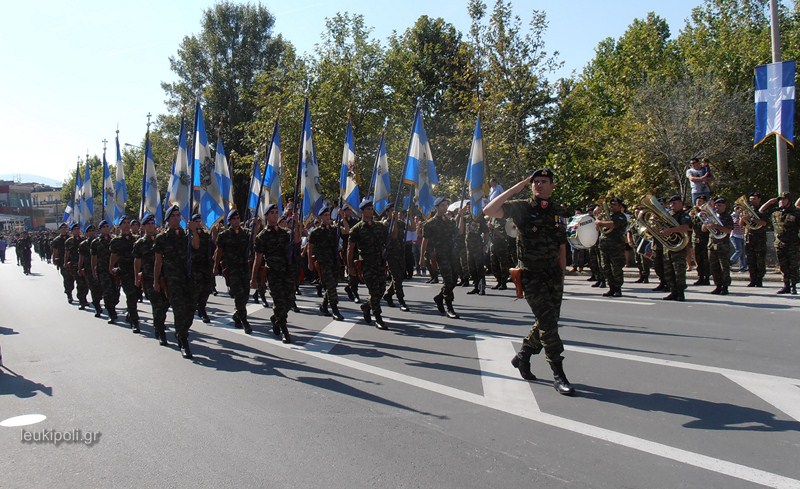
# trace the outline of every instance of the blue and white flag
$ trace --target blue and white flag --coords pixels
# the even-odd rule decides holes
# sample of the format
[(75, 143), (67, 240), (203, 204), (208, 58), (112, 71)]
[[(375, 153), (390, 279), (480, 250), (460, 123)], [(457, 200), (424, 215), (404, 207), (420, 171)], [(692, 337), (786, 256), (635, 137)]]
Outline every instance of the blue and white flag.
[(85, 175), (83, 180), (82, 199), (82, 219), (81, 226), (83, 227), (91, 223), (92, 223), (94, 210), (93, 193), (91, 182), (90, 163), (87, 156), (85, 167)]
[(172, 171), (169, 184), (167, 188), (167, 195), (166, 202), (167, 206), (178, 205), (181, 213), (183, 224), (189, 221), (192, 214), (189, 208), (190, 202), (190, 193), (192, 188), (191, 181), (187, 141), (187, 137), (184, 118), (182, 116), (179, 134), (179, 141), (176, 156), (172, 167)]
[(230, 174), (228, 162), (223, 143), (222, 138), (220, 133), (216, 144), (215, 155), (215, 173), (218, 177), (223, 206), (223, 213), (226, 219), (228, 213), (234, 206), (233, 196), (232, 175)]
[(115, 196), (114, 215), (113, 220), (109, 221), (110, 224), (116, 221), (120, 216), (125, 215), (127, 202), (127, 188), (125, 179), (123, 162), (121, 154), (119, 140), (117, 130), (116, 145), (116, 166), (115, 170), (116, 176), (114, 184), (115, 190)]
[(71, 218), (72, 222), (82, 225), (83, 219), (83, 214), (82, 210), (83, 206), (82, 201), (82, 193), (83, 187), (79, 164), (76, 167), (76, 176), (74, 196), (73, 200), (74, 206)]
[(342, 163), (340, 171), (340, 197), (344, 205), (350, 208), (356, 215), (360, 215), (359, 203), (361, 202), (356, 164), (356, 159), (351, 122), (348, 117), (345, 140), (343, 151)]
[(115, 200), (115, 188), (106, 157), (105, 151), (104, 149), (103, 158), (103, 190), (102, 203), (104, 212), (100, 219), (110, 222), (113, 222), (114, 218)]
[(301, 182), (302, 204), (301, 213), (302, 221), (306, 222), (313, 218), (318, 216), (323, 204), (323, 200), (320, 188), (319, 170), (313, 140), (313, 136), (311, 125), (310, 111), (308, 98), (305, 99), (305, 106), (303, 128), (303, 134), (301, 142)]
[(424, 126), (422, 113), (421, 109), (417, 109), (406, 163), (406, 167), (402, 182), (416, 187), (416, 200), (424, 215), (428, 215), (433, 209), (434, 200), (433, 189), (439, 183), (427, 135)]
[(73, 209), (72, 202), (69, 202), (65, 208), (62, 222), (66, 223), (73, 222), (72, 215)]
[(373, 180), (371, 185), (374, 189), (374, 197), (373, 195), (374, 208), (377, 213), (382, 214), (389, 202), (391, 189), (390, 180), (390, 175), (388, 165), (387, 151), (385, 145), (384, 137), (382, 134), (376, 162), (375, 169), (373, 173)]
[(146, 136), (145, 149), (145, 156), (143, 182), (142, 203), (139, 221), (148, 213), (154, 215), (157, 226), (161, 226), (163, 212), (158, 185), (154, 159), (148, 131)]
[(269, 204), (274, 203), (278, 205), (278, 212), (282, 214), (283, 210), (281, 183), (282, 162), (281, 155), (281, 143), (278, 123), (276, 122), (274, 128), (268, 160), (263, 181), (264, 190), (263, 201)]
[(196, 105), (196, 115), (197, 113), (193, 170), (194, 174), (195, 195), (199, 204), (200, 212), (204, 225), (209, 228), (224, 217), (224, 205), (220, 179), (215, 163), (211, 156), (202, 110), (198, 101)]
[(789, 144), (793, 145), (795, 90), (794, 82), (796, 67), (796, 61), (784, 61), (786, 62), (775, 63), (758, 66), (755, 70), (755, 110), (756, 116), (755, 127), (754, 146), (758, 146), (768, 137), (774, 134), (779, 136)]
[[(248, 201), (248, 209), (251, 217), (261, 217), (261, 206), (259, 204), (259, 199), (261, 191), (262, 175), (258, 158), (258, 152), (255, 152), (253, 159), (253, 171), (251, 176), (251, 180), (249, 188), (250, 189)], [(258, 216), (256, 213), (258, 210)]]
[(487, 177), (487, 169), (485, 161), (482, 140), (481, 120), (479, 115), (476, 124), (465, 177), (469, 190), (472, 214), (476, 216), (482, 212), (484, 199), (488, 196), (489, 191)]

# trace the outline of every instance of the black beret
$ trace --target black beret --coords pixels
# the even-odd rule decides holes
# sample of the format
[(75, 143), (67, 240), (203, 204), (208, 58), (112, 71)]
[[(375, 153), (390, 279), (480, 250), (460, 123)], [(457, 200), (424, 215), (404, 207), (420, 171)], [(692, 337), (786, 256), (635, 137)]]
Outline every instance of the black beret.
[(727, 200), (723, 197), (719, 197), (714, 200), (715, 205), (717, 203), (727, 203)]
[(668, 202), (682, 201), (682, 197), (679, 195), (675, 194), (669, 198)]
[(623, 204), (623, 200), (622, 199), (618, 197), (614, 197), (609, 200), (609, 203), (612, 203)]
[(552, 181), (554, 180), (554, 176), (552, 170), (549, 168), (542, 168), (535, 170), (531, 176), (531, 181), (536, 177), (546, 177), (550, 179)]

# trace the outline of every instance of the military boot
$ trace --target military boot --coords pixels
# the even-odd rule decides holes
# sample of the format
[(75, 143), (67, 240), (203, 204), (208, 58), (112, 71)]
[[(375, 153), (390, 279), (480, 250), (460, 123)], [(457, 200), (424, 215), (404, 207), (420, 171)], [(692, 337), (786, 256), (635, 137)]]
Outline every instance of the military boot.
[(233, 318), (234, 325), (236, 329), (242, 329), (242, 322), (238, 315), (238, 313), (234, 312), (232, 320)]
[(448, 318), (454, 319), (458, 319), (461, 317), (454, 311), (452, 301), (448, 300), (446, 300), (446, 314)]
[(721, 294), (722, 290), (722, 286), (717, 286), (709, 293), (716, 295), (717, 295)]
[(206, 324), (211, 322), (210, 317), (209, 317), (205, 308), (201, 308), (200, 310), (199, 308), (199, 315), (202, 321), (202, 322), (206, 323)]
[(670, 292), (670, 294), (662, 298), (662, 300), (668, 301), (677, 300), (677, 294), (674, 292)]
[(791, 288), (790, 283), (787, 281), (784, 282), (784, 287), (780, 289), (777, 293), (778, 294), (787, 294), (790, 292)]
[(139, 327), (139, 323), (138, 319), (131, 319), (130, 322), (131, 328), (133, 333), (136, 334), (142, 333)]
[(259, 302), (258, 292), (257, 290), (253, 292), (252, 298), (254, 302), (254, 303), (258, 304)]
[(443, 297), (441, 293), (437, 294), (433, 299), (435, 303), (438, 310), (441, 314), (445, 314), (445, 310)]
[(553, 385), (556, 391), (560, 394), (568, 396), (573, 396), (575, 392), (574, 388), (571, 386), (563, 370), (563, 360), (555, 361), (550, 363), (554, 376), (554, 383)]
[(116, 324), (116, 322), (118, 318), (118, 316), (114, 307), (108, 307), (108, 313), (109, 317), (108, 324)]
[(613, 297), (616, 291), (616, 286), (612, 285), (610, 285), (609, 290), (606, 292), (602, 294), (602, 296), (607, 297)]
[(268, 306), (269, 308), (269, 303), (266, 298), (264, 289), (258, 292), (260, 293), (259, 294), (262, 302), (263, 307), (267, 308)]
[(169, 344), (167, 338), (166, 333), (163, 329), (157, 332), (157, 339), (159, 340), (159, 344), (162, 346), (169, 346)]
[(67, 295), (68, 303), (71, 304), (75, 301), (74, 300), (71, 292), (68, 292)]
[(393, 300), (393, 296), (390, 294), (386, 293), (383, 297), (389, 307), (395, 307), (394, 301)]
[(241, 318), (242, 325), (245, 333), (249, 335), (252, 334), (252, 329), (247, 319), (245, 318)]
[(372, 321), (371, 316), (371, 310), (370, 305), (369, 303), (365, 303), (360, 306), (362, 311), (364, 320), (367, 324), (371, 324)]
[(101, 317), (102, 312), (102, 308), (99, 302), (95, 303), (93, 303), (93, 306), (95, 310), (95, 312), (94, 316), (98, 318)]
[(720, 291), (720, 295), (729, 295), (729, 293), (728, 286), (722, 286)]
[(330, 306), (331, 308), (333, 317), (338, 321), (343, 321), (344, 319), (343, 315), (340, 312), (337, 304), (331, 304)]
[(188, 339), (179, 339), (178, 341), (181, 354), (184, 359), (192, 359), (193, 357), (189, 344)]
[(529, 381), (537, 380), (536, 376), (531, 371), (530, 359), (533, 352), (529, 346), (523, 345), (519, 352), (512, 358), (511, 363), (514, 367), (518, 369), (522, 378)]
[(273, 314), (270, 318), (270, 319), (272, 326), (272, 330), (275, 336), (279, 336), (281, 335), (281, 331), (280, 327), (277, 323), (276, 317)]
[(477, 284), (473, 289), (467, 292), (466, 293), (466, 294), (471, 295), (477, 294), (481, 291), (480, 290)]
[(592, 283), (591, 287), (596, 288), (601, 287), (601, 283), (603, 287), (605, 286), (605, 282), (602, 280), (598, 280), (593, 284)]
[(379, 313), (374, 313), (374, 317), (376, 324), (377, 329), (383, 330), (387, 330), (388, 328), (382, 317)]
[(398, 304), (401, 311), (407, 312), (410, 310), (409, 309), (405, 302), (403, 298), (399, 298), (398, 296)]
[(353, 292), (350, 286), (348, 285), (347, 284), (344, 288), (344, 290), (350, 300), (353, 301), (355, 300), (355, 297)]
[(797, 293), (796, 282), (793, 281), (791, 285), (791, 292), (789, 292), (793, 295), (797, 295)]
[(332, 316), (328, 308), (328, 304), (327, 295), (323, 300), (319, 308), (320, 313), (324, 316), (328, 317)]
[(281, 339), (284, 344), (288, 344), (291, 343), (291, 337), (288, 331), (287, 325), (285, 324), (281, 324), (280, 327), (281, 334), (282, 338)]

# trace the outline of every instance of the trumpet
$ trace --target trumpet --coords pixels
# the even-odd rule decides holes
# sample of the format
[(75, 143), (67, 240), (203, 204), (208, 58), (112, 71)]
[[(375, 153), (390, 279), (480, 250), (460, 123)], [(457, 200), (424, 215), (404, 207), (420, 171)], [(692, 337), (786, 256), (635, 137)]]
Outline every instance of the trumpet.
[(640, 200), (640, 205), (643, 209), (637, 217), (638, 224), (645, 229), (653, 239), (659, 241), (666, 250), (673, 252), (678, 252), (684, 249), (689, 243), (688, 233), (673, 233), (666, 237), (662, 236), (660, 231), (670, 227), (678, 227), (679, 223), (675, 219), (654, 196), (648, 194)]
[[(708, 202), (697, 209), (697, 216), (703, 224), (714, 224), (718, 226), (723, 226), (722, 222), (718, 218), (711, 202)], [(725, 238), (727, 234), (718, 229), (707, 228), (709, 232), (714, 239), (720, 240)]]
[(764, 224), (755, 222), (760, 219), (756, 212), (749, 203), (746, 195), (743, 195), (735, 201), (735, 205), (740, 207), (742, 214), (747, 218), (745, 226), (748, 230), (755, 231), (764, 227)]

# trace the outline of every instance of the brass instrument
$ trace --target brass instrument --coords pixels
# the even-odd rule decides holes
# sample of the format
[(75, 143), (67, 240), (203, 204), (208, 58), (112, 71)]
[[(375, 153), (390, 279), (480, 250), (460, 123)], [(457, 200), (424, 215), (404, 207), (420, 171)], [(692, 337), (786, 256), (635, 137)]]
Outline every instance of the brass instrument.
[(755, 222), (760, 219), (757, 213), (750, 205), (746, 195), (743, 195), (736, 200), (734, 205), (740, 207), (741, 211), (747, 218), (745, 226), (748, 230), (755, 231), (763, 228), (765, 224)]
[[(712, 202), (708, 202), (700, 207), (697, 212), (697, 217), (705, 224), (714, 224), (718, 226), (724, 226), (717, 216), (714, 208)], [(720, 240), (725, 238), (727, 234), (720, 230), (706, 227), (710, 234), (714, 239)]]
[(640, 205), (643, 209), (637, 217), (639, 224), (647, 230), (652, 239), (659, 241), (666, 251), (677, 252), (683, 250), (689, 243), (688, 233), (673, 233), (666, 237), (662, 236), (660, 231), (666, 228), (679, 226), (679, 224), (675, 219), (663, 206), (656, 197), (649, 194), (640, 200)]

